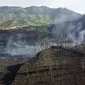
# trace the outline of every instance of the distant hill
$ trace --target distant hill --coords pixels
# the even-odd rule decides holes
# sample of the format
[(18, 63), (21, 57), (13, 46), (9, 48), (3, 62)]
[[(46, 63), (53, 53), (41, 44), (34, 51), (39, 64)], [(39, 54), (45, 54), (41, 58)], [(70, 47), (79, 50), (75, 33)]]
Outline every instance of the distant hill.
[(1, 27), (4, 28), (18, 26), (24, 26), (22, 25), (26, 26), (30, 25), (34, 26), (32, 25), (38, 25), (49, 24), (53, 22), (56, 22), (57, 23), (61, 21), (70, 21), (78, 19), (81, 15), (81, 14), (74, 12), (65, 8), (60, 8), (54, 9), (56, 8), (51, 8), (43, 6), (38, 7), (34, 6), (23, 8), (19, 7), (15, 7), (11, 6), (13, 7), (6, 6), (2, 6), (1, 8), (0, 6), (0, 29)]

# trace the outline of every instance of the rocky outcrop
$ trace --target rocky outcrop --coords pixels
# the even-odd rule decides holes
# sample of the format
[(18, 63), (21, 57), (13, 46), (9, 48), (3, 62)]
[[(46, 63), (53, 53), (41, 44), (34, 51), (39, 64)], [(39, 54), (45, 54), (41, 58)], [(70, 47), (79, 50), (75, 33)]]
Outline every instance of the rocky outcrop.
[(22, 65), (18, 71), (12, 84), (13, 85), (28, 85), (26, 84), (33, 85), (60, 85), (62, 83), (64, 85), (71, 85), (69, 84), (76, 85), (83, 85), (85, 84), (84, 79), (85, 71), (84, 73), (85, 68), (83, 68), (84, 66), (83, 61), (81, 61), (83, 57), (83, 60), (85, 60), (85, 55), (77, 51), (71, 49), (67, 49), (60, 46), (58, 47), (53, 46), (53, 47), (50, 48), (42, 51), (37, 54), (36, 57), (33, 58), (27, 61)]

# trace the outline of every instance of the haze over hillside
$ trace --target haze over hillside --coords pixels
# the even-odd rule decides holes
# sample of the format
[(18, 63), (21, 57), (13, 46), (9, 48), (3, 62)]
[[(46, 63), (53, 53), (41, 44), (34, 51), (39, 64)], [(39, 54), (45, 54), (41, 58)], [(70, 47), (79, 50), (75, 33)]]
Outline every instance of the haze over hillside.
[(79, 45), (80, 44), (85, 42), (85, 24), (84, 26), (85, 20), (85, 15), (80, 15), (82, 14), (77, 13), (65, 8), (60, 8), (54, 9), (56, 8), (51, 8), (43, 6), (38, 7), (34, 6), (24, 8), (18, 7), (14, 7), (2, 6), (4, 7), (0, 7), (0, 29), (4, 29), (2, 30), (0, 30), (0, 48), (1, 48), (0, 52), (2, 56), (4, 52), (5, 53), (8, 54), (15, 56), (13, 55), (28, 55), (37, 53), (41, 48), (41, 44), (44, 49), (44, 45), (46, 46), (48, 43), (49, 47), (51, 42), (51, 46), (57, 43), (58, 42), (71, 44), (71, 46)]

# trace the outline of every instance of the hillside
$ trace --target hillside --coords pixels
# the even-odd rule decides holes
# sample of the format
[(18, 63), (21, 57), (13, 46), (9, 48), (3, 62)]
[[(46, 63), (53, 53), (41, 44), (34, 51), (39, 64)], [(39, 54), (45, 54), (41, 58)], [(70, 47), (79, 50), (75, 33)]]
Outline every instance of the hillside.
[(73, 47), (73, 49), (75, 49), (79, 51), (80, 51), (80, 52), (85, 54), (85, 43), (78, 45)]
[[(0, 53), (5, 52), (11, 54), (9, 53), (14, 54), (18, 55), (17, 54), (17, 53), (20, 54), (24, 54), (26, 53), (27, 55), (29, 50), (29, 53), (34, 54), (38, 52), (42, 47), (52, 46), (52, 45), (56, 44), (57, 45), (58, 43), (62, 43), (67, 44), (68, 47), (70, 43), (70, 45), (71, 47), (77, 45), (84, 43), (85, 43), (85, 23), (84, 25), (85, 21), (85, 15), (82, 16), (82, 17), (74, 21), (66, 21), (64, 22), (51, 24), (39, 26), (26, 26), (16, 27), (13, 29), (6, 28), (5, 30), (0, 30)], [(50, 44), (51, 42), (51, 45)]]
[(80, 15), (82, 14), (77, 13), (65, 8), (60, 8), (54, 9), (56, 8), (51, 8), (43, 6), (38, 7), (34, 6), (29, 7), (25, 8), (17, 7), (13, 7), (3, 6), (5, 7), (0, 7), (0, 18), (1, 22), (0, 27), (0, 57), (8, 56), (21, 55), (26, 55), (32, 53), (30, 54), (35, 54), (41, 50), (43, 48), (49, 47), (56, 44), (63, 43), (68, 45), (66, 46), (73, 46), (78, 45), (85, 42), (85, 15)]
[(10, 66), (7, 67), (7, 71), (3, 77), (5, 77), (0, 81), (3, 81), (4, 84), (19, 85), (28, 85), (26, 84), (33, 85), (60, 85), (62, 83), (64, 85), (71, 85), (69, 84), (76, 85), (85, 85), (85, 80), (84, 82), (85, 78), (84, 79), (85, 75), (85, 63), (83, 63), (85, 60), (85, 56), (84, 54), (79, 52), (75, 50), (69, 49), (64, 48), (60, 46), (53, 46), (49, 48), (41, 51), (33, 58), (21, 64), (14, 65)]
[(69, 21), (78, 19), (82, 15), (75, 12), (69, 10), (65, 8), (60, 8), (54, 9), (56, 8), (51, 8), (43, 6), (38, 7), (34, 6), (24, 8), (18, 7), (13, 7), (4, 6), (0, 7), (0, 28), (2, 28), (6, 29), (7, 27), (9, 28), (17, 26), (24, 26), (22, 25), (26, 26), (31, 25), (31, 26), (36, 25), (51, 24), (49, 23), (55, 22), (55, 23), (63, 21)]

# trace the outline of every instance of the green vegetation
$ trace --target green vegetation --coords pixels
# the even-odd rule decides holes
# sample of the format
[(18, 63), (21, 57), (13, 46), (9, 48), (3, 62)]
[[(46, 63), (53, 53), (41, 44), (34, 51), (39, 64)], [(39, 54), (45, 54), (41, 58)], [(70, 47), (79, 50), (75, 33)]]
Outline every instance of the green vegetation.
[[(69, 10), (65, 8), (61, 8), (55, 9), (44, 6), (36, 7), (37, 6), (26, 7), (26, 8), (11, 6), (12, 7), (6, 6), (1, 6), (0, 9), (0, 29), (8, 29), (12, 28), (14, 29), (18, 27), (29, 26), (38, 26), (50, 24), (54, 23), (58, 24), (57, 22), (65, 19), (65, 21), (69, 21), (76, 20), (77, 18), (82, 16), (82, 15)], [(59, 29), (60, 28), (64, 27), (60, 25)], [(60, 34), (59, 31), (58, 33)], [(58, 29), (58, 26), (57, 27)]]
[(50, 20), (49, 16), (42, 14), (21, 14), (19, 15), (15, 16), (17, 17), (11, 18), (9, 15), (9, 19), (6, 19), (7, 21), (2, 20), (3, 23), (0, 24), (1, 27), (8, 27), (21, 26), (37, 26), (49, 24), (51, 23), (51, 18)]

